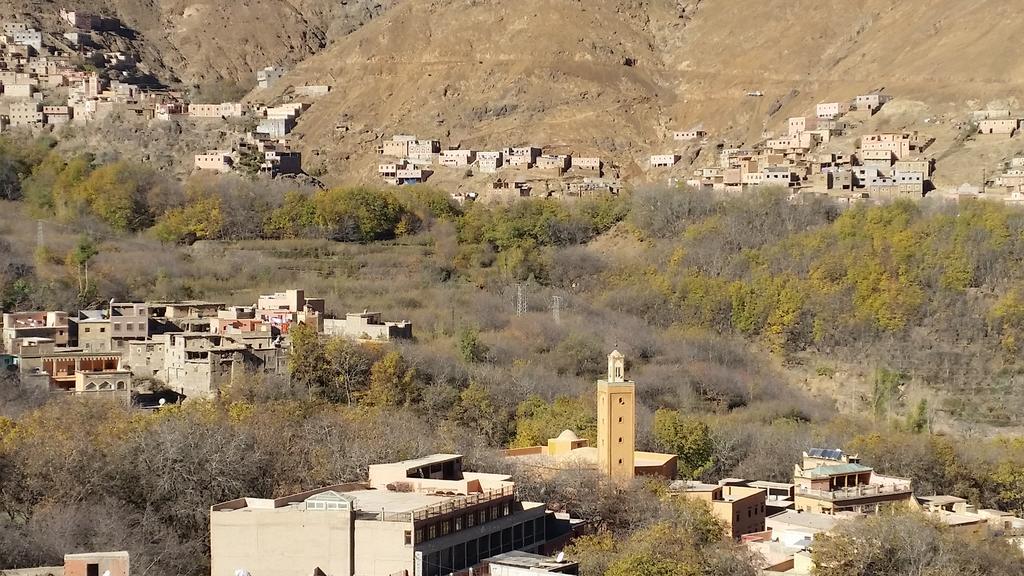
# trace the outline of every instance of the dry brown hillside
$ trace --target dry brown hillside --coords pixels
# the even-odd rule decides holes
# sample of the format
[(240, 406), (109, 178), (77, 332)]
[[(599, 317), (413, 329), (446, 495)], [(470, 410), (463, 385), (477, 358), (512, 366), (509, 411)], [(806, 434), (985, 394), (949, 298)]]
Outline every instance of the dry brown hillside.
[(5, 16), (27, 17), (40, 23), (50, 30), (57, 28), (57, 14), (60, 8), (79, 9), (119, 18), (136, 36), (134, 41), (124, 42), (128, 48), (138, 53), (149, 67), (165, 81), (200, 85), (222, 82), (250, 87), (255, 83), (253, 71), (268, 65), (293, 64), (323, 48), (334, 38), (341, 37), (394, 4), (396, 0), (70, 0), (6, 0), (0, 11)]
[[(944, 115), (948, 118), (994, 100), (1015, 102), (1024, 82), (1024, 47), (1010, 40), (1024, 29), (1024, 3), (997, 0), (864, 0), (763, 0), (759, 2), (640, 0), (523, 0), (515, 3), (484, 0), (407, 0), (301, 63), (275, 92), (251, 95), (270, 102), (288, 91), (288, 85), (328, 83), (336, 88), (301, 119), (297, 137), (306, 152), (317, 152), (336, 180), (365, 179), (371, 170), (367, 151), (379, 136), (402, 131), (441, 138), (447, 143), (485, 147), (528, 142), (602, 154), (620, 161), (627, 173), (651, 151), (673, 148), (665, 132), (701, 124), (719, 140), (749, 141), (823, 99), (842, 98), (881, 88), (905, 102), (892, 122), (906, 124)], [(744, 96), (749, 89), (764, 92), (763, 99)]]

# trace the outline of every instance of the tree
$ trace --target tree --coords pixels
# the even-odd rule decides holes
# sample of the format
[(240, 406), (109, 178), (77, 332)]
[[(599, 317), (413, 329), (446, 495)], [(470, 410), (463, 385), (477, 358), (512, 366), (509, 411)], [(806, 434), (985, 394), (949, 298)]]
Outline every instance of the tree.
[(596, 411), (578, 398), (559, 396), (551, 403), (545, 402), (541, 397), (533, 395), (518, 405), (516, 413), (516, 435), (511, 447), (524, 447), (540, 445), (567, 429), (571, 430), (583, 438), (596, 438)]
[(86, 296), (90, 291), (90, 285), (88, 271), (88, 264), (99, 252), (97, 247), (89, 237), (82, 235), (75, 248), (68, 256), (68, 261), (77, 269), (79, 292), (79, 298), (82, 302)]
[(917, 404), (912, 412), (907, 414), (906, 427), (909, 431), (919, 433), (927, 431), (929, 427), (928, 403), (926, 398), (922, 398)]
[(398, 351), (390, 351), (382, 358), (373, 364), (370, 371), (369, 386), (367, 390), (359, 394), (359, 404), (366, 407), (391, 408), (411, 405), (418, 397), (419, 391), (415, 376), (415, 371), (406, 367), (404, 359)]
[(678, 455), (678, 469), (680, 477), (697, 478), (714, 464), (714, 443), (709, 426), (702, 421), (694, 418), (685, 418), (680, 412), (666, 409), (659, 409), (655, 414), (654, 433), (656, 441), (661, 448)]
[(464, 327), (460, 329), (458, 343), (460, 355), (465, 362), (470, 363), (481, 362), (485, 360), (489, 350), (488, 346), (480, 340), (478, 332), (474, 329), (470, 327)]
[(190, 192), (185, 205), (169, 210), (158, 219), (153, 231), (157, 238), (165, 242), (183, 243), (190, 244), (198, 240), (217, 238), (220, 234), (223, 223), (220, 198), (211, 194), (196, 192)]
[(310, 397), (317, 395), (322, 390), (330, 386), (332, 381), (332, 375), (328, 365), (324, 344), (315, 327), (301, 323), (291, 327), (289, 331), (290, 346), (288, 361), (289, 372), (293, 384), (306, 388)]
[(1015, 510), (1020, 514), (1024, 514), (1024, 466), (1016, 462), (1002, 462), (992, 474), (992, 480), (996, 487), (999, 500), (1002, 506)]

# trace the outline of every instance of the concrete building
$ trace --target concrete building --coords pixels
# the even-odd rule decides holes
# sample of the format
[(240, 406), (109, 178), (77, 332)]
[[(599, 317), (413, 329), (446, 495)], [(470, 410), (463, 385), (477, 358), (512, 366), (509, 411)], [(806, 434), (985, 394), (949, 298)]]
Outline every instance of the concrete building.
[(573, 156), (571, 159), (571, 167), (576, 170), (583, 170), (595, 172), (599, 178), (601, 175), (603, 163), (600, 157), (581, 157)]
[(499, 151), (483, 151), (477, 153), (477, 159), (478, 167), (481, 173), (496, 173), (503, 165), (503, 152)]
[(259, 295), (255, 308), (255, 318), (271, 324), (286, 334), (288, 330), (288, 326), (294, 323), (303, 323), (314, 327), (318, 331), (322, 331), (326, 304), (324, 298), (307, 298), (303, 289), (289, 289), (283, 292)]
[(670, 487), (674, 494), (689, 498), (699, 499), (708, 503), (714, 515), (723, 522), (727, 536), (737, 539), (746, 534), (759, 533), (765, 531), (766, 506), (766, 493), (765, 489), (748, 486), (744, 481), (734, 485), (725, 481), (719, 484), (709, 484), (698, 482), (680, 480), (672, 483)]
[(804, 453), (802, 464), (794, 466), (795, 510), (799, 512), (806, 511), (829, 514), (845, 511), (868, 513), (877, 512), (881, 504), (909, 501), (912, 495), (911, 480), (879, 475), (871, 468), (861, 464), (856, 456), (846, 455), (841, 450), (815, 448)]
[(42, 52), (42, 34), (40, 31), (30, 28), (16, 31), (8, 35), (11, 39), (12, 43), (16, 45), (27, 46), (31, 48), (37, 53)]
[[(41, 126), (44, 122), (44, 117), (41, 104), (33, 100), (11, 102), (9, 106), (8, 116), (9, 122), (12, 127), (27, 126)], [(8, 87), (9, 86), (5, 86), (5, 91)]]
[(458, 168), (467, 167), (473, 163), (476, 159), (476, 153), (471, 150), (445, 150), (440, 153), (438, 162), (442, 166), (453, 168)]
[(678, 131), (673, 132), (673, 140), (678, 141), (689, 141), (702, 139), (708, 135), (704, 130), (694, 129), (696, 130)]
[(77, 371), (75, 375), (74, 394), (79, 395), (85, 395), (115, 399), (127, 404), (131, 401), (131, 372), (122, 369), (99, 371)]
[(260, 133), (266, 134), (271, 138), (282, 138), (293, 130), (296, 122), (294, 117), (282, 117), (272, 118), (268, 117), (261, 120), (257, 126), (256, 131)]
[(286, 71), (285, 69), (273, 66), (269, 66), (257, 71), (257, 86), (261, 89), (267, 89), (273, 85), (285, 75)]
[(81, 30), (99, 30), (103, 25), (103, 20), (100, 16), (90, 13), (79, 11), (68, 11), (62, 8), (59, 14), (62, 21), (74, 28)]
[(332, 336), (342, 336), (362, 340), (387, 341), (395, 339), (413, 339), (412, 325), (409, 321), (391, 322), (383, 322), (381, 312), (365, 312), (359, 313), (348, 313), (344, 319), (324, 319), (323, 324), (323, 330), (325, 334)]
[(194, 157), (194, 169), (199, 170), (206, 170), (224, 173), (229, 173), (234, 169), (235, 161), (233, 152), (229, 150), (212, 150), (202, 154), (196, 154)]
[(432, 163), (436, 155), (440, 154), (440, 142), (436, 140), (418, 140), (408, 143), (408, 147), (406, 157), (411, 160), (417, 160)]
[(370, 466), (368, 482), (335, 485), (274, 499), (241, 498), (213, 506), (210, 513), (211, 576), (232, 576), (238, 569), (257, 576), (307, 576), (315, 573), (336, 576), (391, 576), (396, 574), (438, 576), (471, 567), (491, 557), (516, 550), (539, 551), (560, 533), (554, 517), (542, 504), (517, 501), (514, 484), (507, 475), (463, 472), (461, 455), (437, 454), (425, 458)]
[(992, 119), (985, 119), (978, 122), (978, 133), (982, 135), (994, 135), (1010, 137), (1014, 136), (1019, 126), (1019, 120), (1015, 118), (994, 118)]
[(679, 156), (674, 154), (663, 154), (659, 155), (654, 155), (650, 156), (650, 165), (652, 168), (667, 167), (673, 167), (679, 160)]
[(188, 115), (192, 118), (198, 118), (217, 119), (233, 117), (240, 117), (244, 116), (247, 110), (248, 106), (242, 103), (234, 102), (227, 102), (219, 104), (189, 104), (188, 109)]
[(260, 166), (260, 172), (274, 176), (285, 174), (302, 174), (301, 159), (301, 153), (297, 151), (269, 150), (264, 153), (263, 161)]
[(535, 167), (539, 170), (549, 170), (554, 172), (558, 175), (562, 175), (569, 167), (571, 161), (571, 157), (567, 155), (541, 155), (536, 158)]
[(69, 325), (67, 313), (62, 311), (39, 311), (35, 312), (26, 312), (6, 313), (2, 315), (3, 326), (2, 337), (3, 350), (10, 353), (14, 349), (14, 340), (31, 337), (51, 339), (56, 346), (66, 346), (69, 341)]
[(849, 111), (850, 107), (848, 102), (828, 102), (824, 103), (820, 103), (816, 105), (816, 115), (818, 119), (835, 119), (845, 114)]

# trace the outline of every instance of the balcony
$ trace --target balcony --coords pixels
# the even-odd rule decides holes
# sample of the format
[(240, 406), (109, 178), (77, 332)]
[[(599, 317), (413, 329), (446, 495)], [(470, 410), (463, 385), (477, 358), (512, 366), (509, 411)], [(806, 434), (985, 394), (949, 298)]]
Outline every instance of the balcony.
[(804, 487), (796, 486), (796, 495), (818, 499), (832, 501), (854, 500), (858, 499), (905, 494), (910, 494), (912, 490), (910, 482), (889, 485), (879, 484), (860, 485), (855, 487), (839, 488), (830, 491), (809, 489)]
[(356, 511), (355, 516), (357, 520), (372, 520), (388, 522), (414, 522), (426, 520), (455, 513), (468, 508), (514, 496), (514, 486), (507, 486), (500, 488), (463, 496), (456, 496), (447, 501), (434, 505), (407, 512), (389, 512), (385, 511), (375, 512), (362, 510)]

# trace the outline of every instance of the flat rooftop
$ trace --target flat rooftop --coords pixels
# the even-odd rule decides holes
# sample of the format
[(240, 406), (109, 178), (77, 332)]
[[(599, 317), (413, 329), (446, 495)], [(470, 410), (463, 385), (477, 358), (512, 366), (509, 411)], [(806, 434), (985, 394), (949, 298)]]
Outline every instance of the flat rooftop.
[(490, 564), (497, 564), (535, 571), (544, 572), (558, 571), (565, 568), (576, 565), (575, 563), (566, 561), (559, 562), (553, 558), (522, 551), (511, 551), (488, 558), (486, 562)]
[(771, 527), (778, 524), (784, 524), (779, 528), (789, 527), (801, 529), (807, 529), (822, 532), (831, 530), (837, 523), (841, 521), (841, 518), (831, 515), (809, 512), (786, 511), (766, 518), (766, 526)]
[(354, 509), (358, 511), (396, 513), (407, 513), (451, 500), (451, 497), (431, 495), (409, 492), (397, 492), (382, 490), (371, 489), (343, 492), (338, 493), (353, 500)]

